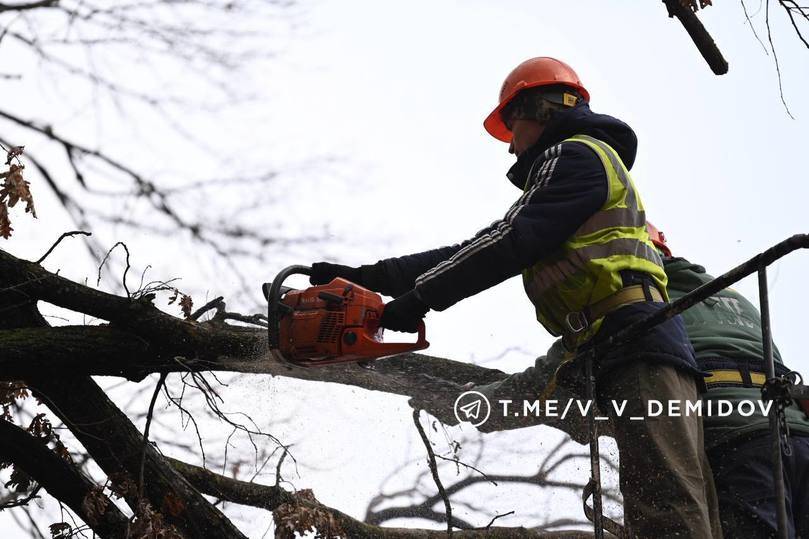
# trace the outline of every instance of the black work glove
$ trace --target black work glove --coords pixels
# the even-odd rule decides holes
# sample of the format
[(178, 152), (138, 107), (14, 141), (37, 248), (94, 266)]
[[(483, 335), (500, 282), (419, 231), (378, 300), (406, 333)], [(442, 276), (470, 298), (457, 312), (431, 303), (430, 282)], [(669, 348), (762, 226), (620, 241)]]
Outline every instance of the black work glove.
[(362, 271), (358, 268), (324, 262), (312, 263), (312, 272), (309, 280), (312, 285), (316, 285), (327, 284), (337, 277), (341, 277), (356, 284), (362, 286)]
[(429, 310), (429, 306), (419, 299), (414, 289), (386, 304), (380, 322), (380, 326), (395, 331), (413, 333), (417, 333), (419, 323), (424, 317)]

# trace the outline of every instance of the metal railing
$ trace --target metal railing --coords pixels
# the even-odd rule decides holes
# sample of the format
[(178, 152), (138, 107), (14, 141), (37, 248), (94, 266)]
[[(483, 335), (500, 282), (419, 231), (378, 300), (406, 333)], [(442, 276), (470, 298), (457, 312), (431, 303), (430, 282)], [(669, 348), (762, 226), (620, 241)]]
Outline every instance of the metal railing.
[[(587, 399), (595, 399), (595, 379), (593, 368), (594, 359), (609, 349), (627, 343), (654, 327), (755, 272), (758, 277), (763, 349), (767, 380), (762, 389), (763, 400), (774, 400), (769, 412), (770, 433), (772, 441), (771, 452), (779, 538), (787, 539), (788, 529), (782, 451), (789, 451), (788, 434), (785, 427), (784, 407), (794, 399), (809, 399), (809, 386), (799, 384), (788, 376), (776, 376), (774, 362), (766, 267), (795, 250), (809, 248), (809, 234), (797, 234), (777, 244), (724, 274), (701, 286), (656, 312), (601, 340), (579, 355), (585, 363)], [(595, 412), (592, 407), (589, 417), (591, 477), (583, 496), (585, 512), (592, 520), (596, 539), (604, 539), (604, 529), (620, 537), (627, 535), (625, 530), (603, 515), (602, 494), (601, 490), (598, 434), (595, 419)], [(593, 509), (588, 508), (586, 499), (593, 494)]]

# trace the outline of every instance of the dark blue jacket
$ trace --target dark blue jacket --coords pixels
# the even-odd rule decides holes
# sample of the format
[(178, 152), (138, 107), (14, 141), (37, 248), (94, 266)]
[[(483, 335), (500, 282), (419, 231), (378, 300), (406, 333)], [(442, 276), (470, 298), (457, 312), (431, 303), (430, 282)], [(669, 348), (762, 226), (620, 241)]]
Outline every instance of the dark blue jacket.
[[(631, 128), (618, 119), (591, 111), (585, 102), (571, 109), (559, 112), (552, 117), (536, 144), (520, 156), (507, 175), (510, 181), (522, 190), (528, 181), (533, 188), (526, 191), (508, 211), (504, 218), (493, 223), (462, 243), (411, 255), (383, 260), (362, 268), (363, 284), (388, 295), (397, 296), (414, 289), (421, 300), (434, 310), (443, 310), (459, 301), (515, 276), (556, 250), (592, 215), (602, 207), (608, 195), (608, 180), (600, 158), (583, 143), (561, 141), (577, 134), (585, 134), (606, 142), (617, 151), (628, 169), (635, 161), (637, 139)], [(602, 360), (603, 367), (609, 369), (623, 362), (642, 356), (648, 361), (665, 362), (695, 373), (699, 373), (681, 320), (677, 317), (659, 326), (634, 343), (606, 355)], [(613, 331), (659, 308), (661, 304), (644, 303), (622, 308), (607, 316), (600, 332)]]

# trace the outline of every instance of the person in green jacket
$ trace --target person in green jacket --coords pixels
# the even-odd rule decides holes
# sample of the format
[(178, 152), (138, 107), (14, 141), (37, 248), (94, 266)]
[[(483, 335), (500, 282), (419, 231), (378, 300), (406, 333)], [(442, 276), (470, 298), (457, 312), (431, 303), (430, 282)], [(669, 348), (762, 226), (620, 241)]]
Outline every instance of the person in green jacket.
[[(696, 353), (697, 362), (706, 375), (706, 391), (702, 394), (704, 441), (719, 499), (721, 524), (725, 537), (762, 538), (775, 537), (777, 524), (768, 417), (761, 410), (761, 386), (765, 379), (760, 315), (754, 305), (735, 290), (728, 288), (698, 303), (682, 313), (687, 333)], [(789, 526), (789, 537), (809, 538), (809, 407), (793, 402), (785, 411), (790, 437), (783, 456)], [(535, 366), (495, 383), (473, 387), (494, 403), (504, 398), (513, 401), (541, 399), (564, 401), (583, 398), (580, 383), (562, 383), (556, 376), (566, 357), (558, 340), (545, 355), (537, 359)], [(671, 299), (676, 300), (713, 279), (702, 267), (682, 258), (673, 257), (662, 234), (647, 222), (650, 237), (662, 254)], [(558, 416), (542, 418), (544, 423), (564, 431), (581, 444), (587, 441), (587, 423), (578, 414), (571, 414), (563, 422)], [(496, 418), (478, 428), (485, 431), (512, 427), (519, 421), (531, 424), (526, 418)], [(775, 346), (776, 375), (790, 373)], [(599, 424), (602, 433), (609, 433), (609, 424)]]
[[(727, 288), (684, 311), (682, 315), (700, 367), (710, 375), (706, 377), (707, 392), (702, 395), (704, 408), (711, 402), (712, 415), (703, 414), (704, 442), (714, 475), (719, 500), (721, 524), (726, 537), (762, 538), (774, 537), (777, 530), (777, 520), (768, 418), (758, 404), (762, 400), (761, 387), (766, 379), (764, 363), (760, 314), (753, 304), (733, 289)], [(788, 537), (809, 537), (809, 415), (794, 401), (785, 410), (790, 436), (783, 455), (789, 532)], [(651, 227), (650, 234), (663, 255), (670, 297), (675, 300), (714, 279), (704, 268), (685, 259), (672, 257), (663, 235)], [(774, 347), (777, 376), (789, 373), (778, 350)], [(727, 415), (719, 413), (722, 400), (729, 404), (724, 407), (731, 412)], [(756, 403), (754, 407), (740, 403)]]

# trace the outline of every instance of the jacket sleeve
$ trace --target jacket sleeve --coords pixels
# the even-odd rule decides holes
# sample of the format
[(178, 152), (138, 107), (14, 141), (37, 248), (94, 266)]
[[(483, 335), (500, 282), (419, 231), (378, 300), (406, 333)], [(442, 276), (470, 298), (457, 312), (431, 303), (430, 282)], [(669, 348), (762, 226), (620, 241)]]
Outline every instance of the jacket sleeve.
[(537, 159), (528, 180), (529, 187), (508, 211), (504, 217), (454, 249), (447, 258), (424, 272), (415, 279), (416, 294), (432, 309), (443, 310), (465, 298), (478, 293), (514, 276), (556, 250), (591, 216), (603, 206), (608, 196), (608, 182), (605, 170), (598, 156), (584, 144), (576, 142), (565, 142), (552, 147)]
[(411, 290), (415, 287), (416, 278), (431, 268), (448, 259), (471, 242), (483, 235), (491, 232), (491, 228), (498, 223), (494, 223), (479, 232), (472, 238), (461, 243), (403, 256), (381, 260), (374, 264), (361, 266), (363, 284), (371, 289), (392, 297), (397, 297)]

